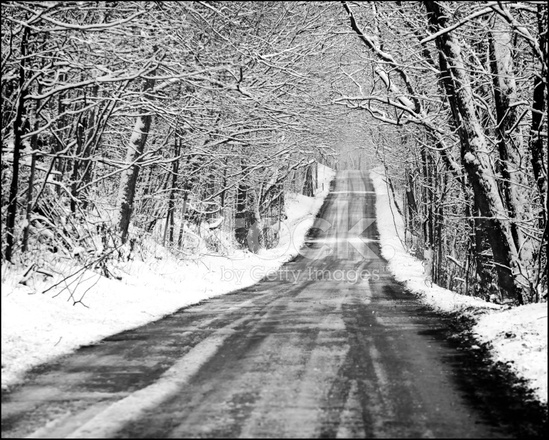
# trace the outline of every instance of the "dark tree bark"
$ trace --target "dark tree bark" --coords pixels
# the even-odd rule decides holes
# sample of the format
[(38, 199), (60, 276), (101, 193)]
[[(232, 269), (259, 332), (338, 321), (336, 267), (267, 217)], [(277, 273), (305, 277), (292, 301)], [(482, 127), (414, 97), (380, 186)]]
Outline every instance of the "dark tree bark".
[[(76, 131), (77, 148), (77, 153), (74, 162), (73, 175), (71, 185), (71, 191), (73, 198), (71, 201), (71, 209), (74, 213), (76, 206), (76, 200), (80, 202), (82, 209), (86, 209), (88, 205), (88, 199), (84, 191), (81, 191), (81, 187), (89, 183), (93, 168), (93, 161), (89, 159), (95, 147), (99, 142), (101, 136), (97, 125), (96, 116), (96, 110), (94, 107), (90, 112), (88, 119), (85, 116), (79, 119)], [(98, 95), (99, 86), (95, 85), (92, 89), (91, 96), (95, 99)], [(88, 105), (85, 98), (83, 105)]]
[(6, 245), (5, 256), (6, 260), (12, 262), (15, 242), (15, 226), (17, 214), (17, 196), (19, 188), (19, 174), (21, 151), (23, 147), (22, 142), (22, 137), (24, 133), (24, 121), (25, 111), (24, 102), (26, 93), (25, 84), (26, 77), (25, 70), (25, 64), (30, 36), (30, 27), (24, 27), (21, 43), (21, 58), (19, 70), (19, 93), (16, 114), (13, 126), (14, 134), (13, 159), (12, 170), (12, 178), (10, 186), (9, 199), (7, 211), (6, 228)]
[(249, 223), (249, 213), (247, 210), (247, 197), (248, 189), (246, 185), (241, 183), (237, 187), (236, 207), (235, 220), (235, 238), (240, 244), (245, 245), (248, 231)]
[(228, 168), (227, 166), (228, 160), (226, 159), (225, 158), (223, 172), (222, 188), (223, 188), (220, 194), (220, 206), (222, 210), (225, 206), (226, 193), (227, 177), (227, 172)]
[[(138, 176), (141, 167), (140, 163), (142, 158), (152, 121), (152, 116), (146, 106), (140, 107), (140, 114), (137, 118), (129, 142), (126, 158), (126, 165), (128, 168), (122, 172), (119, 189), (119, 212), (118, 227), (122, 243), (126, 243), (128, 236), (128, 232), (132, 214)], [(155, 83), (155, 79), (146, 79), (143, 90), (145, 97), (154, 87)]]
[(251, 223), (250, 213), (248, 209), (248, 187), (244, 182), (246, 175), (246, 166), (241, 163), (241, 175), (240, 177), (241, 181), (237, 186), (236, 198), (235, 227), (235, 237), (238, 243), (244, 246), (246, 245), (248, 230)]
[(489, 226), (487, 222), (481, 217), (473, 199), (471, 208), (469, 205), (472, 203), (467, 203), (467, 215), (469, 218), (473, 217), (472, 227), (473, 235), (472, 246), (473, 244), (476, 271), (477, 279), (481, 292), (492, 293), (494, 281), (490, 268), (490, 259), (487, 255), (490, 250), (490, 246), (487, 240), (487, 233), (486, 231)]
[(542, 63), (540, 75), (535, 77), (534, 82), (532, 113), (529, 147), (534, 176), (542, 203), (543, 229), (545, 229), (545, 237), (547, 240), (547, 206), (548, 202), (547, 195), (548, 191), (546, 163), (544, 159), (544, 144), (542, 136), (544, 115), (547, 122), (546, 105), (547, 83), (547, 78), (548, 38), (547, 33), (549, 29), (548, 22), (548, 10), (547, 5), (538, 5), (538, 12), (539, 46), (545, 57), (545, 63)]
[[(31, 154), (32, 152), (31, 161), (30, 174), (29, 174), (27, 195), (26, 206), (26, 224), (23, 233), (22, 248), (22, 252), (27, 252), (28, 248), (28, 244), (30, 232), (31, 223), (32, 217), (31, 219), (33, 204), (33, 195), (34, 183), (36, 167), (36, 157), (38, 153), (37, 142), (37, 135), (33, 135), (31, 138)], [(34, 131), (38, 129), (38, 122), (35, 123)]]
[[(493, 30), (490, 35), (489, 47), (490, 51), (490, 62), (492, 73), (497, 123), (496, 129), (499, 158), (497, 167), (502, 177), (500, 184), (501, 192), (503, 196), (504, 203), (510, 218), (517, 219), (517, 177), (516, 170), (520, 164), (516, 156), (510, 132), (517, 120), (517, 106), (510, 106), (511, 101), (516, 101), (516, 89), (513, 70), (511, 48), (512, 44), (510, 30), (503, 20), (496, 16)], [(521, 234), (516, 222), (511, 222), (511, 230), (516, 248), (521, 250), (523, 241)]]
[(314, 190), (313, 173), (312, 166), (314, 165), (311, 165), (307, 167), (305, 177), (302, 193), (306, 196), (313, 197), (314, 195)]
[[(522, 271), (521, 264), (506, 214), (490, 164), (489, 148), (485, 139), (482, 127), (475, 112), (473, 95), (468, 74), (461, 55), (460, 45), (450, 32), (440, 34), (436, 39), (437, 48), (446, 58), (448, 65), (448, 73), (454, 84), (453, 90), (447, 90), (448, 94), (455, 90), (455, 104), (461, 120), (459, 131), (461, 146), (461, 157), (463, 165), (473, 189), (475, 200), (481, 214), (489, 225), (488, 236), (492, 250), (500, 287), (505, 297), (514, 299), (520, 304), (527, 302), (527, 294), (523, 284), (520, 279)], [(443, 10), (437, 1), (424, 1), (428, 14), (428, 19), (432, 29), (436, 32), (447, 27), (447, 21)]]
[(408, 213), (412, 225), (417, 216), (418, 210), (414, 190), (414, 184), (411, 173), (407, 169), (406, 174), (407, 183), (406, 188), (406, 195), (407, 201)]
[(78, 118), (76, 122), (76, 127), (74, 135), (76, 140), (76, 152), (72, 167), (71, 180), (71, 201), (70, 206), (72, 214), (76, 212), (77, 199), (78, 195), (79, 173), (81, 164), (81, 160), (79, 159), (83, 152), (85, 140), (84, 137), (84, 128), (81, 123), (81, 118)]
[(164, 246), (168, 237), (169, 244), (173, 244), (174, 240), (174, 213), (176, 192), (177, 190), (179, 166), (179, 160), (181, 145), (180, 141), (176, 138), (174, 142), (174, 160), (172, 163), (171, 178), (172, 176), (171, 187), (168, 200), (168, 206), (163, 241)]

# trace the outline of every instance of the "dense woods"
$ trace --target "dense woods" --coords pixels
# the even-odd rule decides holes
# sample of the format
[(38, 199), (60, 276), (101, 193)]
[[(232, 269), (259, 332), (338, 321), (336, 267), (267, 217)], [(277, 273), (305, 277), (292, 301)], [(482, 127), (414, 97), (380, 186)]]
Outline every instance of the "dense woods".
[(250, 227), (259, 230), (261, 246), (272, 246), (284, 215), (284, 192), (290, 190), (310, 194), (315, 162), (341, 168), (363, 168), (382, 161), (399, 210), (406, 219), (405, 245), (431, 268), (434, 282), (454, 290), (499, 302), (522, 304), (547, 299), (547, 40), (548, 12), (546, 2), (158, 2), (69, 1), (63, 2), (2, 2), (2, 16), (2, 264), (37, 261), (46, 254), (85, 258), (109, 276), (107, 260), (128, 257), (144, 236), (150, 236), (183, 258), (197, 252), (197, 237), (204, 239), (210, 251), (221, 252), (230, 241), (247, 247)]
[(547, 4), (540, 2), (373, 2), (367, 5), (344, 2), (350, 26), (363, 46), (361, 61), (371, 75), (367, 82), (352, 75), (357, 88), (351, 93), (343, 94), (335, 101), (365, 113), (383, 125), (375, 127), (382, 135), (375, 145), (379, 156), (385, 165), (391, 189), (397, 192), (398, 209), (405, 216), (407, 227), (406, 245), (430, 266), (434, 282), (462, 293), (475, 294), (494, 301), (522, 304), (546, 298), (547, 291)]
[[(2, 64), (3, 212), (3, 258), (11, 262), (16, 254), (47, 244), (53, 251), (73, 255), (76, 249), (99, 254), (137, 242), (141, 234), (154, 234), (174, 251), (193, 252), (194, 235), (202, 233), (198, 227), (206, 222), (227, 230), (244, 229), (244, 238), (252, 222), (267, 230), (283, 215), (283, 191), (292, 185), (300, 192), (308, 169), (316, 160), (333, 163), (332, 138), (338, 115), (326, 109), (326, 84), (318, 79), (327, 33), (311, 39), (319, 26), (320, 8), (306, 3), (258, 2), (251, 8), (247, 2), (212, 3), (204, 2), (14, 2), (2, 4)], [(212, 235), (211, 247), (220, 245)]]

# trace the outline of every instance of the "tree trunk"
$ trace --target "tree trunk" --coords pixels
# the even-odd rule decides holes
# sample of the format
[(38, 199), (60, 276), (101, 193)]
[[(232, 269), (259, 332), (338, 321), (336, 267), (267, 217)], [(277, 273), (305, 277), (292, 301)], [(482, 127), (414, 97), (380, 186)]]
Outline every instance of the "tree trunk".
[(236, 207), (235, 220), (235, 238), (240, 244), (245, 245), (249, 226), (249, 214), (247, 211), (247, 195), (248, 189), (246, 185), (240, 182), (237, 187)]
[[(88, 195), (86, 193), (82, 194), (81, 187), (87, 185), (91, 180), (94, 161), (89, 159), (95, 148), (99, 143), (101, 136), (98, 132), (99, 131), (98, 122), (96, 116), (96, 110), (94, 107), (90, 112), (89, 118), (84, 117), (82, 121), (84, 145), (84, 148), (82, 152), (81, 165), (83, 166), (83, 170), (79, 178), (75, 191), (78, 198), (81, 202), (81, 206), (83, 210), (87, 209), (89, 201)], [(98, 95), (99, 85), (94, 85), (91, 90), (91, 96), (96, 99)]]
[(432, 162), (431, 158), (425, 148), (422, 148), (421, 153), (423, 173), (425, 183), (424, 186), (424, 195), (423, 199), (427, 202), (425, 206), (427, 211), (423, 225), (424, 240), (427, 248), (433, 249), (434, 244), (434, 229), (433, 225), (434, 219), (433, 220), (434, 200), (433, 191)]
[(447, 174), (441, 172), (438, 176), (439, 183), (437, 196), (434, 208), (435, 213), (434, 218), (434, 237), (437, 253), (433, 255), (436, 257), (434, 270), (433, 271), (434, 276), (433, 281), (440, 284), (443, 280), (442, 274), (446, 274), (447, 270), (442, 270), (446, 267), (446, 263), (443, 257), (445, 240), (443, 238), (444, 214), (444, 208), (447, 183)]
[[(500, 17), (496, 15), (493, 29), (490, 36), (490, 61), (492, 72), (497, 122), (496, 132), (499, 155), (498, 167), (502, 177), (500, 187), (507, 210), (511, 219), (517, 220), (518, 215), (517, 202), (518, 198), (517, 193), (519, 183), (518, 172), (520, 161), (516, 156), (510, 131), (517, 121), (517, 107), (509, 104), (517, 101), (516, 94), (516, 88), (511, 50), (512, 46), (512, 35), (509, 27)], [(524, 238), (515, 220), (511, 225), (511, 230), (516, 249), (523, 249)], [(520, 146), (520, 139), (517, 139)]]
[(224, 164), (225, 165), (223, 171), (222, 190), (220, 194), (220, 203), (221, 209), (225, 208), (226, 189), (227, 179), (227, 171), (228, 167), (227, 166), (228, 161), (229, 160), (225, 159)]
[(306, 170), (305, 179), (302, 194), (309, 197), (314, 197), (314, 191), (313, 189), (314, 187), (312, 169), (312, 165), (309, 165)]
[(15, 242), (15, 226), (17, 214), (17, 197), (19, 186), (19, 175), (20, 159), (22, 147), (22, 137), (24, 129), (23, 119), (25, 114), (24, 103), (26, 94), (25, 83), (25, 63), (30, 35), (30, 27), (24, 27), (21, 43), (21, 58), (19, 70), (19, 94), (15, 118), (13, 126), (14, 136), (12, 174), (12, 178), (10, 186), (9, 199), (7, 211), (6, 228), (6, 247), (5, 256), (6, 260), (12, 262)]
[(407, 185), (406, 186), (406, 195), (408, 211), (408, 215), (410, 219), (411, 229), (412, 231), (414, 228), (414, 223), (417, 218), (418, 209), (416, 200), (414, 192), (414, 182), (411, 173), (408, 169), (406, 172)]
[[(527, 300), (526, 292), (520, 278), (520, 274), (524, 273), (512, 235), (511, 230), (490, 162), (490, 149), (485, 138), (483, 130), (475, 112), (473, 95), (469, 77), (462, 58), (460, 43), (447, 31), (436, 38), (437, 47), (446, 57), (448, 64), (448, 73), (454, 84), (455, 96), (455, 104), (461, 120), (459, 131), (461, 146), (461, 159), (473, 189), (476, 202), (481, 214), (489, 225), (488, 236), (493, 254), (500, 287), (505, 297), (516, 299), (519, 304), (524, 304)], [(445, 14), (437, 1), (425, 1), (429, 21), (434, 31), (439, 31), (447, 26)]]
[[(55, 142), (52, 148), (53, 148), (55, 169), (58, 172), (53, 175), (54, 180), (61, 183), (67, 167), (67, 160), (60, 154), (65, 148), (61, 140), (62, 138), (66, 137), (66, 132), (64, 135), (55, 137)], [(57, 114), (60, 115), (57, 122), (57, 132), (59, 133), (63, 132), (67, 123), (67, 116), (64, 115), (65, 109), (64, 101), (66, 97), (65, 93), (60, 93), (57, 97)], [(59, 76), (59, 82), (62, 84), (67, 81), (67, 72), (60, 71)], [(61, 196), (61, 185), (55, 185), (56, 195)], [(70, 90), (65, 92), (69, 94)]]
[(84, 136), (84, 129), (81, 123), (81, 119), (79, 117), (76, 122), (76, 127), (74, 135), (76, 140), (76, 150), (75, 157), (73, 163), (71, 178), (71, 196), (72, 194), (70, 205), (71, 212), (75, 214), (76, 210), (78, 193), (79, 179), (79, 174), (81, 162), (80, 157), (82, 155), (85, 141)]
[[(130, 222), (132, 214), (136, 189), (136, 185), (140, 169), (140, 162), (142, 157), (152, 121), (152, 117), (145, 105), (140, 108), (140, 114), (136, 120), (132, 134), (130, 138), (125, 162), (128, 168), (124, 170), (121, 176), (119, 188), (118, 227), (122, 244), (127, 241)], [(155, 83), (155, 79), (146, 79), (143, 90), (145, 97), (153, 88)]]
[(260, 207), (261, 195), (263, 188), (263, 184), (261, 184), (258, 190), (253, 190), (254, 197), (253, 214), (250, 227), (248, 231), (247, 238), (248, 249), (254, 253), (258, 253), (260, 248), (264, 245), (263, 226), (263, 221)]
[(469, 212), (468, 217), (471, 213), (474, 218), (472, 227), (474, 236), (473, 246), (475, 255), (475, 260), (477, 279), (480, 285), (480, 291), (488, 294), (492, 293), (492, 287), (494, 283), (493, 276), (490, 270), (490, 261), (486, 254), (489, 249), (489, 245), (486, 239), (489, 226), (485, 220), (480, 215), (473, 199), (472, 213), (468, 207)]
[[(31, 138), (31, 164), (28, 185), (26, 209), (26, 223), (23, 234), (22, 253), (27, 252), (28, 248), (28, 244), (32, 217), (31, 217), (33, 205), (33, 194), (34, 182), (36, 167), (36, 157), (38, 153), (37, 142), (37, 135), (33, 135)], [(36, 121), (34, 125), (34, 131), (38, 130), (38, 121)]]
[(180, 142), (176, 137), (174, 144), (174, 159), (177, 158), (172, 163), (172, 179), (170, 192), (168, 200), (168, 206), (163, 241), (163, 245), (167, 244), (166, 243), (166, 237), (168, 237), (169, 244), (173, 244), (174, 240), (174, 212), (176, 191), (179, 168)]
[[(547, 171), (546, 165), (547, 161), (546, 150), (547, 147), (544, 148), (543, 135), (544, 115), (547, 120), (546, 107), (546, 91), (547, 65), (542, 63), (540, 76), (535, 75), (534, 84), (532, 115), (529, 146), (534, 176), (541, 200), (542, 210), (542, 223), (541, 228), (545, 230), (545, 238), (547, 241), (547, 218), (548, 194)], [(546, 5), (538, 5), (538, 13), (537, 13), (539, 33), (539, 47), (544, 53), (547, 61), (548, 51), (548, 10)]]
[(181, 249), (183, 245), (183, 239), (185, 224), (185, 218), (187, 206), (187, 202), (189, 189), (186, 181), (184, 185), (183, 184), (184, 190), (183, 201), (182, 205), (181, 214), (181, 219), (179, 235), (178, 241), (178, 245), (179, 249)]

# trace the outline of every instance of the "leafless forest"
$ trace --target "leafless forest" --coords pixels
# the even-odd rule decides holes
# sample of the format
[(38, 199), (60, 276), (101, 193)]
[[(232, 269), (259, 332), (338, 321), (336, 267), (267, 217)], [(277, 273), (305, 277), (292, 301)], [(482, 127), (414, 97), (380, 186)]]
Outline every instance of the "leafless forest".
[[(109, 260), (127, 258), (148, 235), (184, 258), (196, 251), (194, 238), (203, 225), (228, 233), (237, 245), (245, 246), (248, 229), (257, 227), (265, 248), (276, 242), (277, 225), (284, 220), (284, 193), (288, 190), (311, 193), (317, 162), (339, 169), (358, 169), (381, 162), (407, 227), (406, 246), (430, 266), (434, 282), (458, 292), (514, 304), (544, 301), (547, 293), (547, 126), (548, 8), (546, 2), (464, 2), (442, 1), (407, 2), (93, 1), (10, 1), (1, 3), (2, 171), (1, 219), (2, 227), (2, 264), (21, 264), (38, 271), (43, 260), (72, 257), (110, 277)], [(209, 250), (222, 253), (226, 243), (206, 234)]]

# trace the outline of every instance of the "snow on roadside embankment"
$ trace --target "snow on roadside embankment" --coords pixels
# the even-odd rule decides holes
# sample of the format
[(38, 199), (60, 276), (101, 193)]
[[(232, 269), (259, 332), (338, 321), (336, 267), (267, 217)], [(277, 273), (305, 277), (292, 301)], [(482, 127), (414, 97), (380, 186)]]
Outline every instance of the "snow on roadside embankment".
[(490, 303), (478, 298), (462, 295), (427, 282), (422, 262), (408, 253), (400, 240), (404, 237), (404, 222), (394, 207), (386, 184), (384, 168), (380, 166), (371, 171), (370, 175), (376, 192), (376, 203), (377, 221), (383, 257), (388, 261), (388, 267), (397, 281), (401, 282), (412, 292), (420, 297), (423, 302), (438, 310), (446, 312), (461, 312), (472, 308), (483, 313), (475, 314), (476, 324), (473, 329), (478, 341), (491, 343), (491, 353), (494, 360), (507, 364), (521, 377), (526, 379), (539, 400), (547, 403), (547, 303), (531, 304), (506, 310), (497, 304)]
[[(94, 343), (110, 335), (151, 322), (192, 304), (251, 285), (296, 255), (329, 190), (329, 183), (335, 174), (332, 169), (319, 165), (318, 189), (314, 198), (292, 193), (286, 194), (286, 220), (282, 226), (278, 247), (254, 254), (248, 251), (229, 248), (224, 254), (205, 254), (183, 259), (176, 258), (162, 247), (149, 242), (147, 257), (119, 264), (115, 270), (123, 277), (121, 281), (103, 277), (94, 272), (86, 271), (56, 288), (40, 294), (60, 278), (59, 274), (45, 281), (38, 272), (21, 285), (24, 268), (3, 263), (1, 272), (2, 330), (2, 388), (18, 382), (29, 368), (75, 350), (80, 346)], [(74, 261), (56, 262), (55, 270), (65, 267), (64, 273), (74, 273)]]

